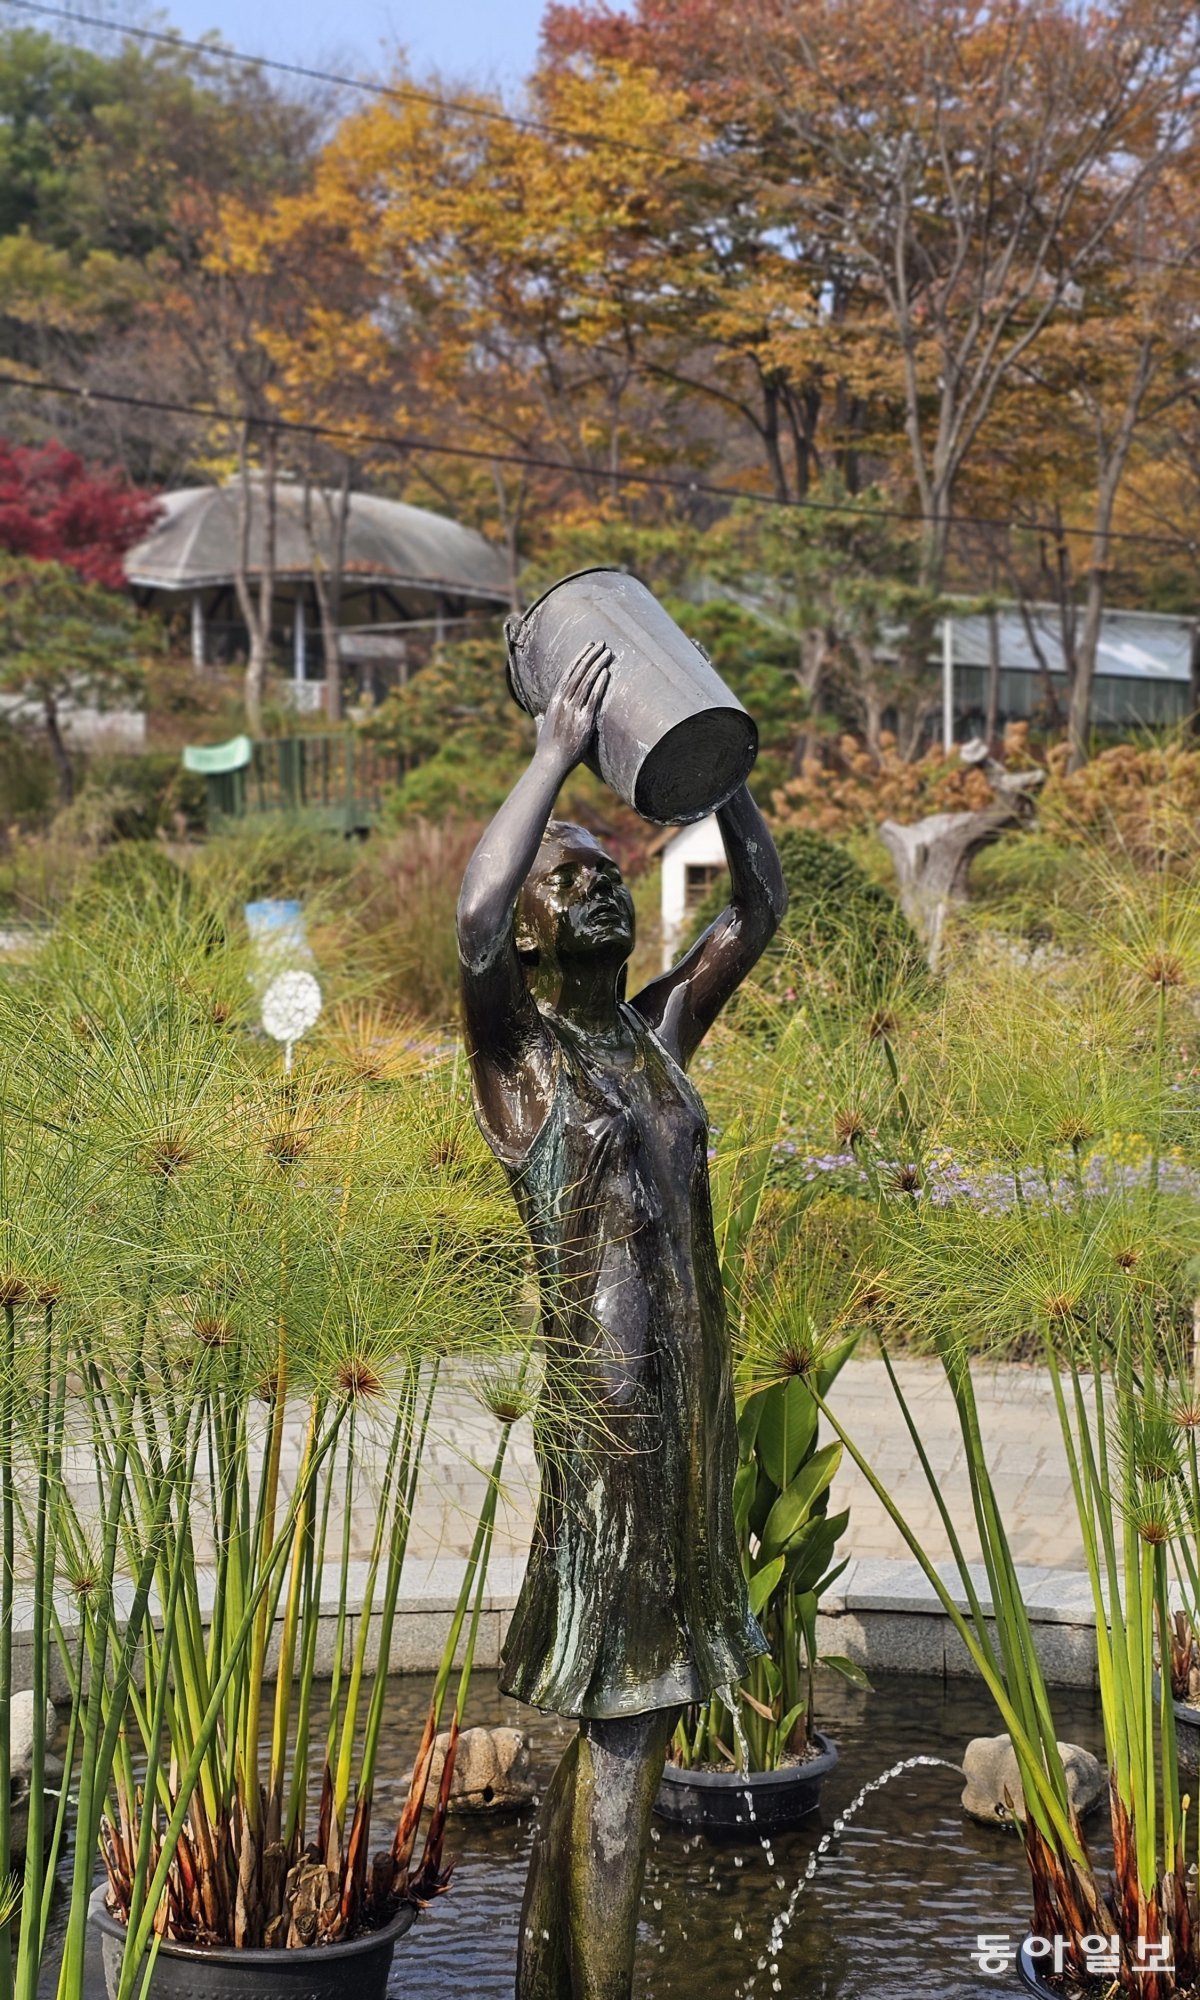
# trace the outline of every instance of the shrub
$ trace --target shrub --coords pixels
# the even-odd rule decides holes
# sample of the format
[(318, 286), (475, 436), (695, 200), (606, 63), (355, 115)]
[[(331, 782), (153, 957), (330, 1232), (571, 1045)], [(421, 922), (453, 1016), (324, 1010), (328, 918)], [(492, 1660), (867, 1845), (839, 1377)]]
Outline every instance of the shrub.
[(400, 688), (394, 689), (361, 726), (370, 738), (402, 758), (408, 770), (393, 802), (394, 818), (436, 817), (452, 813), (485, 818), (499, 806), (527, 761), (533, 742), (533, 725), (512, 699), (504, 675), (504, 640), (499, 634), (487, 640), (473, 639), (437, 649), (429, 664)]
[[(1123, 851), (1141, 864), (1195, 860), (1200, 816), (1200, 747), (1179, 736), (1154, 743), (1120, 743), (1102, 750), (1079, 772), (1067, 774), (1068, 745), (1056, 743), (1046, 753), (1047, 781), (1036, 799), (1039, 824), (1055, 840), (1076, 846), (1099, 843)], [(875, 829), (885, 817), (907, 824), (936, 812), (972, 809), (987, 805), (991, 796), (984, 774), (937, 750), (910, 764), (898, 757), (893, 739), (885, 737), (883, 758), (876, 764), (857, 738), (844, 735), (828, 759), (807, 758), (801, 772), (773, 792), (776, 825), (812, 830), (837, 839)], [(1009, 769), (1029, 769), (1034, 763), (1026, 723), (1015, 723), (1006, 732), (1002, 757)]]
[(178, 753), (186, 742), (219, 742), (240, 733), (244, 727), (241, 676), (209, 666), (199, 671), (188, 656), (175, 649), (148, 662), (145, 681), (148, 734), (153, 749)]
[(189, 879), (161, 843), (136, 839), (119, 841), (104, 849), (78, 882), (71, 900), (72, 914), (85, 914), (89, 919), (103, 912), (119, 910), (132, 922), (153, 921), (156, 908), (161, 913), (183, 908), (191, 897)]
[(234, 904), (264, 898), (302, 898), (346, 882), (358, 861), (358, 846), (341, 832), (306, 814), (278, 812), (248, 817), (228, 824), (204, 844), (193, 863), (194, 876), (216, 897)]
[(457, 1020), (459, 981), (455, 913), (462, 877), (481, 830), (476, 822), (411, 820), (390, 837), (376, 839), (362, 852), (344, 900), (344, 915), (336, 933), (336, 947), (365, 987), (395, 1008), (445, 1026)]
[(1077, 773), (1066, 773), (1067, 745), (1054, 745), (1047, 758), (1051, 775), (1039, 803), (1042, 823), (1060, 838), (1076, 845), (1096, 841), (1123, 849), (1138, 862), (1153, 865), (1176, 860), (1195, 861), (1197, 850), (1197, 825), (1200, 820), (1200, 750), (1183, 738), (1152, 744), (1121, 743), (1103, 750)]
[[(780, 931), (757, 970), (755, 983), (759, 991), (775, 1002), (795, 1002), (807, 980), (815, 980), (826, 997), (869, 1006), (880, 1003), (900, 986), (919, 984), (925, 976), (924, 958), (916, 935), (891, 896), (876, 884), (846, 849), (819, 834), (792, 827), (778, 837), (779, 852), (789, 896), (788, 911)], [(697, 937), (719, 913), (727, 898), (728, 886), (722, 879), (715, 884), (697, 915), (692, 936)]]
[[(992, 795), (983, 772), (937, 750), (912, 763), (900, 757), (893, 737), (884, 732), (882, 757), (877, 764), (857, 737), (843, 734), (827, 759), (808, 757), (800, 772), (773, 793), (774, 818), (778, 827), (806, 830), (837, 838), (852, 832), (873, 831), (884, 818), (908, 823), (935, 812), (977, 809), (991, 802)], [(1004, 756), (1012, 768), (1025, 768), (1034, 760), (1028, 755), (1026, 725), (1017, 724), (1006, 735)]]
[(0, 914), (24, 921), (42, 922), (52, 917), (68, 899), (77, 880), (92, 858), (91, 852), (63, 834), (56, 822), (47, 832), (27, 832), (11, 827), (0, 854)]
[(184, 770), (178, 756), (169, 750), (138, 753), (96, 755), (88, 760), (84, 782), (75, 804), (95, 839), (120, 841), (152, 839), (160, 829), (172, 833), (204, 827), (204, 778)]
[(0, 723), (0, 829), (19, 823), (43, 821), (51, 815), (57, 802), (57, 783), (53, 765), (44, 741), (32, 738), (11, 728), (7, 723)]
[(389, 795), (384, 812), (387, 825), (398, 828), (410, 822), (440, 820), (459, 812), (485, 822), (502, 805), (527, 762), (527, 751), (494, 751), (467, 735), (461, 742), (449, 742), (436, 753), (407, 774)]

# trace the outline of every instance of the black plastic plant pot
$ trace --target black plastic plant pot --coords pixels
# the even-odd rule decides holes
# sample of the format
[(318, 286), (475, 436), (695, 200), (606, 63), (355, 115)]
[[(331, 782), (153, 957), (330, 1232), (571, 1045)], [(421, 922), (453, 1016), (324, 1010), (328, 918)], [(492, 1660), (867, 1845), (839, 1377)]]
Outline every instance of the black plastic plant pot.
[[(1064, 1991), (1076, 1994), (1081, 1990), (1069, 1974), (1065, 1990), (1062, 1974), (1052, 1975), (1048, 1969), (1050, 1959), (1035, 1959), (1028, 1954), (1027, 1945), (1023, 1942), (1017, 1955), (1016, 1968), (1021, 1985), (1030, 1993), (1040, 1996), (1040, 2000), (1064, 2000)], [(1098, 2000), (1112, 1990), (1112, 1980), (1101, 1977), (1089, 1991), (1095, 1990)]]
[[(1193, 1776), (1200, 1774), (1200, 1709), (1184, 1701), (1173, 1699), (1176, 1733), (1177, 1759), (1180, 1769)], [(1161, 1683), (1157, 1668), (1153, 1676), (1153, 1688), (1156, 1704), (1160, 1697)]]
[[(1064, 1989), (1062, 1973), (1052, 1977), (1047, 1968), (1050, 1959), (1035, 1959), (1028, 1953), (1027, 1944), (1023, 1941), (1018, 1952), (1016, 1967), (1021, 1984), (1030, 1993), (1040, 1996), (1040, 2000), (1064, 2000), (1064, 1990), (1077, 1994), (1080, 1990), (1076, 1982), (1068, 1975), (1067, 1989)], [(1098, 2000), (1113, 1990), (1111, 1978), (1100, 1977), (1088, 1990), (1096, 1993)]]
[[(354, 1938), (322, 1946), (292, 1949), (239, 1949), (233, 1946), (210, 1947), (165, 1941), (159, 1946), (150, 1987), (151, 2000), (261, 2000), (348, 2000), (384, 2000), (395, 1946), (415, 1922), (416, 1906), (405, 1903), (386, 1926)], [(126, 1930), (105, 1908), (105, 1887), (102, 1883), (92, 1894), (88, 1919), (99, 1935), (102, 1964), (108, 2000), (116, 2000)]]
[(1177, 1756), (1180, 1767), (1190, 1775), (1196, 1775), (1200, 1770), (1200, 1710), (1188, 1703), (1177, 1700), (1173, 1703), (1176, 1725)]
[(822, 1784), (839, 1761), (835, 1743), (819, 1732), (813, 1732), (819, 1755), (770, 1772), (744, 1773), (667, 1765), (655, 1801), (655, 1812), (663, 1819), (726, 1838), (757, 1839), (760, 1835), (779, 1833), (799, 1824), (819, 1807)]
[(1051, 1985), (1048, 1977), (1042, 1970), (1039, 1961), (1029, 1956), (1026, 1944), (1022, 1942), (1017, 1959), (1017, 1970), (1023, 1986), (1031, 1993), (1042, 1996), (1042, 2000), (1061, 2000), (1061, 1993)]

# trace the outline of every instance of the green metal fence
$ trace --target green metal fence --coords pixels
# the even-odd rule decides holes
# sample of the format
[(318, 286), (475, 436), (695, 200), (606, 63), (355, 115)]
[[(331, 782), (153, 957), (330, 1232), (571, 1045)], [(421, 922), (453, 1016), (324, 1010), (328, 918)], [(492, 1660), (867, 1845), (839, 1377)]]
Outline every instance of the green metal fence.
[(366, 832), (379, 816), (385, 791), (401, 776), (400, 759), (352, 730), (257, 740), (239, 738), (226, 745), (185, 750), (185, 766), (204, 775), (206, 786), (206, 816), (210, 830), (223, 820), (270, 812), (305, 813), (348, 834)]

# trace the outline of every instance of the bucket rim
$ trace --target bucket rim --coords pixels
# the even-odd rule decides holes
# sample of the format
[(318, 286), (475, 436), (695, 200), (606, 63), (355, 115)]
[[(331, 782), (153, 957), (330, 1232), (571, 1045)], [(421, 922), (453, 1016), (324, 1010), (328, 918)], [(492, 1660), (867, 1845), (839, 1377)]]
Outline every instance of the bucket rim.
[(525, 610), (516, 622), (518, 630), (546, 600), (552, 594), (569, 583), (590, 575), (603, 574), (631, 577), (649, 592), (649, 587), (636, 572), (622, 565), (604, 564), (589, 565), (561, 577), (542, 591)]

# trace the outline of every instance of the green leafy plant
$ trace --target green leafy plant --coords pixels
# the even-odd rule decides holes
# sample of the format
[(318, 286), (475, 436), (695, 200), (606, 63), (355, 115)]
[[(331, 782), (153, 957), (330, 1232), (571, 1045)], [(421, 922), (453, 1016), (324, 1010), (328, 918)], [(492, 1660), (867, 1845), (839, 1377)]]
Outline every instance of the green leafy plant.
[[(920, 997), (927, 983), (921, 947), (893, 897), (875, 883), (847, 850), (813, 831), (792, 829), (779, 836), (779, 851), (790, 898), (784, 923), (756, 970), (752, 986), (734, 1002), (733, 1018), (742, 1031), (769, 1045), (777, 1039), (784, 1024), (800, 1005), (860, 1012)], [(697, 937), (718, 916), (727, 898), (727, 885), (723, 877), (714, 884), (695, 918), (691, 938)]]
[[(801, 1377), (795, 1376), (748, 1395), (738, 1411), (739, 1464), (735, 1495), (735, 1520), (747, 1575), (750, 1607), (762, 1626), (770, 1651), (754, 1659), (734, 1695), (738, 1720), (720, 1694), (685, 1719), (675, 1740), (676, 1759), (686, 1765), (735, 1761), (740, 1739), (750, 1771), (770, 1771), (805, 1753), (814, 1733), (815, 1669), (821, 1663), (860, 1686), (869, 1685), (861, 1670), (842, 1656), (819, 1653), (816, 1623), (821, 1596), (846, 1566), (833, 1555), (850, 1518), (848, 1510), (829, 1513), (830, 1489), (843, 1455), (838, 1442), (817, 1446), (818, 1406)], [(822, 1392), (831, 1387), (838, 1366), (821, 1370), (818, 1380)]]
[[(784, 1097), (770, 1093), (749, 1128), (740, 1122), (723, 1133), (712, 1171), (717, 1238), (731, 1314), (738, 1375), (738, 1464), (734, 1493), (735, 1520), (751, 1610), (760, 1622), (770, 1650), (754, 1660), (737, 1690), (723, 1690), (684, 1716), (671, 1753), (684, 1766), (743, 1761), (749, 1770), (772, 1770), (805, 1753), (814, 1733), (814, 1670), (821, 1663), (864, 1687), (867, 1679), (851, 1661), (818, 1653), (817, 1618), (821, 1596), (846, 1565), (834, 1558), (849, 1512), (830, 1513), (830, 1490), (843, 1454), (839, 1443), (819, 1444), (817, 1395), (827, 1392), (857, 1343), (861, 1284), (855, 1267), (829, 1257), (822, 1231), (794, 1201), (783, 1208), (771, 1199), (771, 1173), (784, 1117)], [(789, 1073), (786, 1048), (779, 1074)]]

